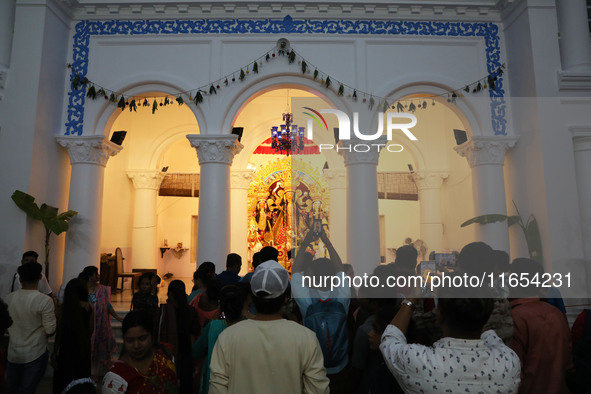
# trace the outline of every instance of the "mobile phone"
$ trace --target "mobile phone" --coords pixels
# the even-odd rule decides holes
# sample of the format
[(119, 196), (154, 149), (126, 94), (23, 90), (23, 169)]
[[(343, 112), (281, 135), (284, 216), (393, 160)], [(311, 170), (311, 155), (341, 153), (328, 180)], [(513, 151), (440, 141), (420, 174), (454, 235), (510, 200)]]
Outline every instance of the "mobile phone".
[(322, 223), (321, 219), (314, 219), (312, 227), (312, 231), (315, 236), (318, 237), (320, 234), (322, 230)]

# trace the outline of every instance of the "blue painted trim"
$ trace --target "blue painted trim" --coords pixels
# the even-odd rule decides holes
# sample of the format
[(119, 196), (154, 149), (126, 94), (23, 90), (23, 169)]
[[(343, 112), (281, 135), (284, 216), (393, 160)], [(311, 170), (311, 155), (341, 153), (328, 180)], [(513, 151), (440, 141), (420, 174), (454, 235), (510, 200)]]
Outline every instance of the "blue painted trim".
[[(73, 58), (70, 82), (78, 72), (83, 78), (87, 73), (89, 58), (89, 38), (94, 35), (104, 36), (113, 35), (138, 35), (247, 34), (302, 34), (369, 35), (434, 36), (461, 37), (482, 37), (485, 42), (488, 73), (493, 73), (502, 65), (500, 48), (499, 29), (495, 23), (475, 22), (398, 21), (346, 20), (337, 19), (331, 20), (294, 19), (288, 15), (283, 19), (267, 19), (255, 20), (229, 19), (211, 20), (207, 19), (191, 20), (115, 20), (104, 21), (84, 20), (76, 24), (73, 39)], [(71, 87), (68, 93), (69, 100), (65, 135), (82, 135), (86, 87), (76, 90)], [(506, 135), (505, 102), (503, 84), (503, 77), (499, 76), (494, 91), (489, 89), (490, 102), (493, 130), (495, 135)]]

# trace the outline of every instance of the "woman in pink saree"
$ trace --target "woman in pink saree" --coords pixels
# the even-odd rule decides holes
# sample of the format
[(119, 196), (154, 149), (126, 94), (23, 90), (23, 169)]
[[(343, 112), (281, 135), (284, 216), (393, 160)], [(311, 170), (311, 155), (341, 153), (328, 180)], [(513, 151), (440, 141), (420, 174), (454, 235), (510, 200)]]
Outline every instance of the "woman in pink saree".
[(94, 330), (91, 339), (91, 371), (93, 379), (98, 382), (101, 377), (107, 372), (112, 363), (113, 354), (117, 353), (117, 348), (113, 332), (110, 321), (110, 315), (121, 322), (123, 320), (114, 310), (110, 302), (110, 298), (111, 292), (110, 287), (99, 284), (99, 275), (97, 267), (93, 266), (84, 267), (84, 271), (80, 274), (80, 278), (87, 280), (87, 284), (89, 293), (89, 301), (93, 307), (94, 311)]

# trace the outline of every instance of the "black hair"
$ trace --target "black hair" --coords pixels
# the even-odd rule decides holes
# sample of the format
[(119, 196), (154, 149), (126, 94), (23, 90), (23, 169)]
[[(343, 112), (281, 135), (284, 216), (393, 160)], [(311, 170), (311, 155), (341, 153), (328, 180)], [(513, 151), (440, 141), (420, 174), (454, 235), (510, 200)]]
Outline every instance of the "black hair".
[(127, 313), (122, 323), (122, 333), (124, 337), (126, 333), (130, 328), (137, 327), (141, 327), (150, 333), (154, 332), (153, 331), (153, 319), (150, 313), (144, 310), (135, 310)]
[(141, 283), (142, 280), (146, 279), (150, 281), (150, 284), (156, 275), (154, 272), (144, 272), (144, 274), (143, 272), (138, 280), (138, 284)]
[(492, 271), (494, 262), (493, 257), (493, 250), (490, 246), (483, 242), (472, 242), (463, 247), (458, 256), (458, 260), (457, 262), (459, 266), (465, 273), (478, 275), (486, 272), (487, 271)]
[(34, 262), (29, 262), (31, 263), (26, 263), (19, 266), (17, 271), (19, 275), (20, 281), (29, 283), (37, 281), (41, 278), (42, 268), (41, 264)]
[(80, 303), (88, 300), (88, 289), (86, 284), (82, 279), (74, 278), (69, 281), (65, 287), (63, 304), (61, 310), (61, 316), (57, 331), (54, 351), (57, 355), (58, 360), (66, 368), (73, 368), (72, 362), (79, 362), (79, 358), (73, 359), (69, 359), (74, 355), (79, 355), (81, 359), (86, 359), (90, 360), (91, 354), (90, 340), (91, 342), (92, 331), (88, 321), (88, 315), (83, 309)]
[(237, 321), (241, 318), (242, 314), (242, 310), (245, 302), (245, 297), (243, 293), (239, 287), (234, 285), (228, 285), (221, 290), (219, 299), (220, 311), (228, 322), (233, 322)]
[(13, 320), (12, 320), (8, 311), (8, 307), (6, 303), (0, 298), (0, 333), (7, 329), (13, 324)]
[(275, 247), (269, 246), (265, 246), (260, 251), (262, 263), (270, 260), (278, 261), (279, 252)]
[(201, 270), (203, 270), (211, 274), (215, 274), (216, 267), (214, 263), (209, 261), (208, 261), (201, 263), (198, 267), (198, 271)]
[(98, 274), (98, 268), (95, 266), (88, 266), (83, 269), (83, 270), (79, 275), (78, 277), (88, 282), (89, 278), (94, 275), (97, 274)]
[(240, 268), (242, 264), (242, 260), (241, 256), (235, 253), (231, 253), (227, 255), (226, 264), (226, 269)]
[(187, 300), (186, 288), (184, 282), (180, 280), (173, 280), (168, 287), (168, 295), (171, 296), (179, 307), (181, 306), (188, 305)]
[(290, 295), (290, 289), (288, 285), (288, 289), (281, 295), (275, 298), (262, 298), (269, 293), (262, 291), (260, 291), (254, 294), (253, 301), (254, 304), (258, 313), (265, 315), (270, 315), (278, 313), (281, 309), (285, 303), (286, 298)]
[(492, 298), (439, 298), (438, 305), (441, 315), (442, 321), (449, 327), (461, 332), (475, 333), (480, 332), (490, 317), (493, 307), (494, 302)]
[(209, 300), (214, 301), (218, 301), (219, 299), (220, 292), (222, 288), (222, 285), (219, 279), (215, 278), (211, 278), (207, 281), (206, 286), (206, 293)]
[(495, 268), (496, 268), (502, 272), (508, 272), (510, 269), (510, 258), (507, 252), (506, 252), (502, 250), (493, 250), (492, 255), (493, 263)]
[(256, 269), (256, 267), (264, 262), (263, 259), (263, 253), (262, 255), (260, 251), (255, 253), (254, 253), (252, 257), (252, 265), (253, 269)]
[(407, 270), (411, 270), (414, 271), (416, 266), (417, 262), (418, 253), (416, 249), (413, 245), (406, 245), (399, 247), (396, 251), (395, 264), (400, 268)]
[(36, 252), (32, 250), (30, 250), (22, 254), (22, 260), (23, 260), (27, 257), (32, 257), (37, 261), (39, 254)]
[(176, 332), (172, 335), (176, 335), (177, 343), (177, 349), (175, 349), (177, 360), (177, 375), (180, 381), (182, 392), (191, 392), (192, 380), (191, 332), (190, 331), (190, 320), (191, 308), (188, 304), (186, 290), (184, 282), (180, 280), (173, 280), (168, 287), (169, 299), (171, 296), (174, 300), (176, 323)]
[(334, 267), (330, 259), (326, 258), (319, 258), (310, 263), (310, 268), (314, 275), (325, 277), (331, 276), (336, 274)]

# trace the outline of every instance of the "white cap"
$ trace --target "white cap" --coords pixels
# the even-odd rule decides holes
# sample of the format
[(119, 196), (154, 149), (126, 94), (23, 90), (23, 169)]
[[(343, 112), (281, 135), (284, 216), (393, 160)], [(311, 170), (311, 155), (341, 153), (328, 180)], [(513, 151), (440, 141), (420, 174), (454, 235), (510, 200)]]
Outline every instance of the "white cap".
[(289, 282), (289, 272), (276, 261), (270, 260), (259, 265), (255, 270), (250, 282), (251, 286), (251, 290), (254, 295), (262, 291), (267, 293), (269, 295), (262, 296), (262, 298), (271, 299), (281, 296), (287, 289)]

